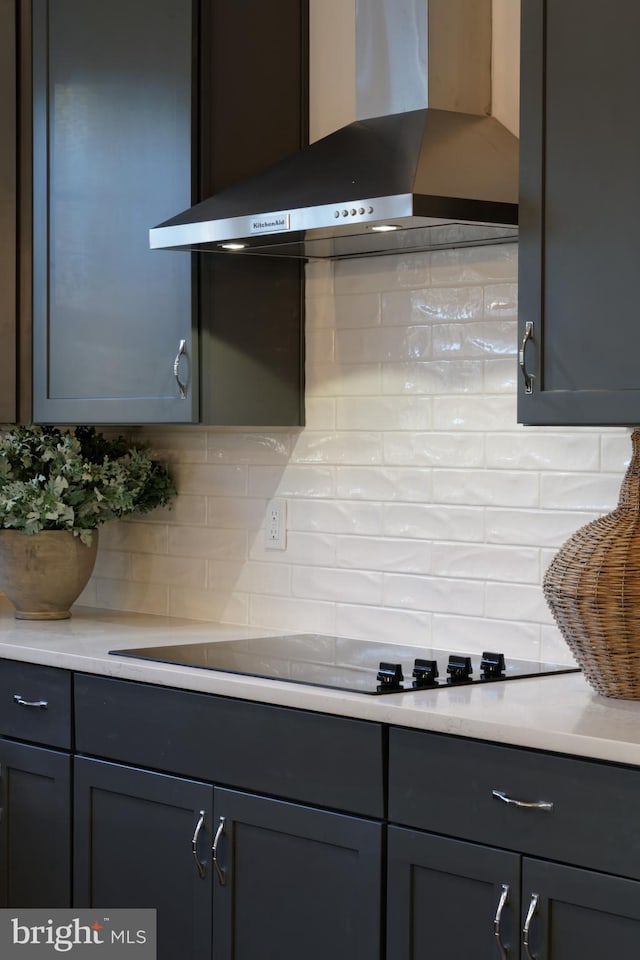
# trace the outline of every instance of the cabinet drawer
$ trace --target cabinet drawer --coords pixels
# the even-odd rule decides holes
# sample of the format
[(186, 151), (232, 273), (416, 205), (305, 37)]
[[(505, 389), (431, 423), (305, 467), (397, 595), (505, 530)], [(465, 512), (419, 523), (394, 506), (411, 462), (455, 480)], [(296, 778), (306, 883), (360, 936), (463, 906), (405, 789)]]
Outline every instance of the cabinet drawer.
[(121, 680), (78, 674), (75, 678), (76, 749), (80, 752), (260, 793), (381, 818), (384, 812), (383, 727), (378, 724), (246, 701)]
[(71, 747), (71, 674), (67, 670), (3, 659), (0, 663), (0, 735), (67, 749)]
[[(640, 800), (640, 769), (441, 735), (394, 728), (390, 732), (389, 757), (389, 817), (394, 822), (555, 860), (640, 879), (640, 832), (636, 824)], [(545, 801), (554, 805), (550, 811), (514, 806), (493, 797), (493, 791), (500, 791), (512, 799), (531, 802)]]

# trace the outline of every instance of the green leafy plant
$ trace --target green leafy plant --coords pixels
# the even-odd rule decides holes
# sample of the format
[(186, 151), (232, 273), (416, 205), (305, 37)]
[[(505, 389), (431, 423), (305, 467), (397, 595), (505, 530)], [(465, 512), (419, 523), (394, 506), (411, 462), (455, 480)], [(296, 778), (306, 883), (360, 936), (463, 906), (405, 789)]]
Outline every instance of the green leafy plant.
[(85, 543), (91, 543), (93, 528), (131, 513), (146, 513), (160, 506), (168, 506), (177, 493), (166, 468), (148, 456), (143, 447), (130, 443), (120, 436), (114, 439), (107, 438), (92, 427), (77, 427), (73, 431), (32, 425), (15, 427), (0, 437), (0, 526), (33, 534), (42, 530), (70, 530)]

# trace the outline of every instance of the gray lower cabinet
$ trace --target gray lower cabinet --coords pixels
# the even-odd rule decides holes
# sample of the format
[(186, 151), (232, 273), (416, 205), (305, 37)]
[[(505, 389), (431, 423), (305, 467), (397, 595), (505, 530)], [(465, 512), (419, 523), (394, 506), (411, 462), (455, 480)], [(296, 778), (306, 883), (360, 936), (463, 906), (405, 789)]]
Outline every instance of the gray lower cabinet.
[(74, 869), (73, 902), (76, 907), (114, 908), (120, 907), (157, 909), (158, 960), (199, 960), (211, 957), (212, 911), (211, 834), (213, 788), (207, 784), (78, 756), (74, 764)]
[[(631, 957), (637, 955), (640, 942), (640, 882), (633, 880), (573, 868), (558, 864), (524, 858), (522, 874), (522, 926), (528, 925), (529, 956), (543, 960), (599, 960), (606, 956)], [(529, 960), (525, 951), (522, 960)]]
[(0, 738), (0, 907), (45, 908), (67, 907), (71, 905), (71, 884), (70, 843), (71, 823), (70, 806), (71, 760), (69, 753)]
[(427, 956), (432, 960), (466, 960), (469, 956), (483, 960), (533, 960), (601, 960), (613, 950), (618, 957), (635, 956), (640, 942), (640, 882), (542, 860), (520, 857), (517, 853), (397, 827), (389, 827), (388, 852), (387, 960), (416, 960)]
[(518, 421), (528, 424), (590, 425), (633, 425), (640, 422), (640, 383), (637, 370), (637, 224), (640, 217), (640, 194), (637, 183), (640, 160), (640, 127), (635, 121), (640, 74), (636, 40), (640, 32), (640, 6), (621, 0), (615, 0), (604, 10), (600, 0), (522, 0), (519, 246), (519, 335), (522, 348), (522, 370), (519, 382)]
[(213, 786), (208, 784), (79, 756), (74, 768), (74, 905), (80, 907), (144, 907), (157, 909), (158, 960), (202, 960), (213, 955), (216, 960), (298, 960), (301, 956), (308, 960), (377, 960), (380, 954), (380, 903), (382, 824), (363, 819)]
[(380, 903), (383, 826), (379, 822), (234, 791), (216, 788), (214, 796), (215, 825), (217, 837), (217, 869), (214, 873), (214, 957), (219, 960), (321, 960), (376, 960), (380, 957), (381, 913)]
[(419, 960), (425, 956), (433, 960), (464, 960), (471, 957), (481, 960), (496, 960), (500, 955), (493, 923), (503, 898), (498, 927), (500, 942), (509, 958), (518, 957), (520, 902), (520, 857), (515, 853), (394, 826), (388, 830), (387, 923), (387, 960)]

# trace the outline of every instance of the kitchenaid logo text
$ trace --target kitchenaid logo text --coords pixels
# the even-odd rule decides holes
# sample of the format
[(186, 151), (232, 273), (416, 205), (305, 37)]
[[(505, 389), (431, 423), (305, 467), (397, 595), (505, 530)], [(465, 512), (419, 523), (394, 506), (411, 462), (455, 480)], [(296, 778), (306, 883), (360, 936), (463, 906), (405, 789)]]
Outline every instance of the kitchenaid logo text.
[(286, 215), (258, 217), (252, 219), (251, 226), (251, 232), (256, 233), (283, 230), (290, 230), (290, 214), (284, 214)]
[(122, 909), (105, 911), (35, 910), (6, 910), (0, 910), (0, 957), (4, 960), (42, 958), (70, 954), (74, 960), (96, 956), (96, 951), (100, 951), (99, 956), (106, 958), (122, 957), (124, 951), (135, 960), (156, 960), (156, 911)]

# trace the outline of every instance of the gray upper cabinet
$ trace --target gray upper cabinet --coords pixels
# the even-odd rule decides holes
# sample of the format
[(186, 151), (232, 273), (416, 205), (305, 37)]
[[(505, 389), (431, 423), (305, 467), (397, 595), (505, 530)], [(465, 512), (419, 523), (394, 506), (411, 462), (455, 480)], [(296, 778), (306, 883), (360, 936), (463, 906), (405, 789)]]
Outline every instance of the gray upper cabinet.
[(275, 4), (214, 0), (35, 0), (33, 18), (33, 108), (34, 206), (33, 255), (34, 421), (61, 423), (110, 423), (197, 422), (231, 425), (296, 425), (302, 422), (302, 273), (298, 264), (254, 264), (232, 257), (149, 250), (148, 230), (211, 193), (298, 149), (306, 139), (307, 0), (278, 0)]
[[(192, 421), (197, 413), (190, 259), (156, 255), (148, 246), (148, 228), (191, 203), (192, 5), (184, 0), (112, 0), (39, 0), (34, 5), (33, 44), (34, 90), (34, 420), (70, 422)], [(185, 356), (177, 370), (187, 389), (180, 390), (173, 364), (183, 340)]]
[(0, 422), (10, 422), (16, 418), (17, 354), (16, 332), (17, 328), (17, 287), (16, 283), (17, 241), (17, 63), (16, 36), (16, 9), (15, 0), (0, 0), (0, 129), (2, 133), (0, 140), (0, 345)]
[(614, 0), (604, 8), (600, 0), (522, 0), (521, 162), (519, 299), (521, 363), (517, 419), (526, 424), (591, 425), (637, 424), (640, 420), (640, 378), (638, 374), (638, 256), (637, 225), (640, 220), (640, 124), (636, 121), (640, 66), (636, 45), (640, 31), (640, 5)]

